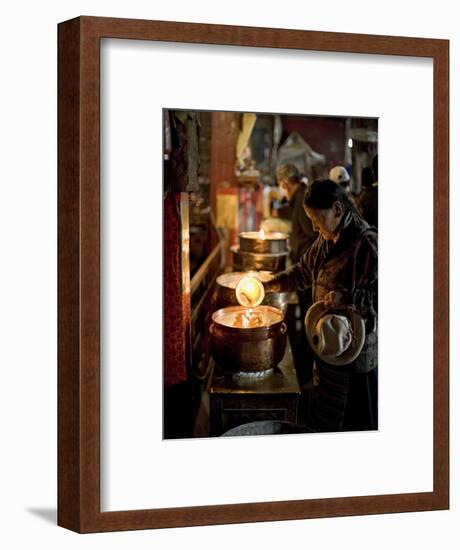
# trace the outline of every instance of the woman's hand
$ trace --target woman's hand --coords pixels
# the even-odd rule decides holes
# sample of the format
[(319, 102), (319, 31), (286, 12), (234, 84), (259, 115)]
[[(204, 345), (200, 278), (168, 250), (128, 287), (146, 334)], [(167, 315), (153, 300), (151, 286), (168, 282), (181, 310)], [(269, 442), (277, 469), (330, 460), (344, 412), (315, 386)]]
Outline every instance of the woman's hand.
[(264, 290), (266, 293), (269, 292), (279, 292), (280, 290), (280, 284), (278, 280), (274, 277), (272, 277), (272, 278), (263, 282)]
[(347, 293), (342, 291), (330, 291), (324, 298), (325, 306), (332, 309), (336, 308), (347, 307), (349, 304), (349, 297)]

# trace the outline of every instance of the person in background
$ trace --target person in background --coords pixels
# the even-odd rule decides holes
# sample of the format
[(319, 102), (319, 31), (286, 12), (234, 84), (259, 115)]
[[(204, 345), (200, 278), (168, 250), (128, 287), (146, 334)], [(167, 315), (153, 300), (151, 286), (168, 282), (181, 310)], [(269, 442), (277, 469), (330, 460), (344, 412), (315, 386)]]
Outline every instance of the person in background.
[(303, 206), (303, 200), (307, 188), (296, 166), (289, 164), (281, 164), (276, 171), (276, 176), (279, 187), (282, 193), (288, 199), (288, 204), (280, 206), (277, 210), (277, 216), (292, 221), (292, 232), (290, 238), (290, 257), (293, 263), (296, 263), (313, 242), (316, 237), (312, 224), (305, 212)]
[(340, 185), (348, 192), (350, 187), (350, 176), (348, 172), (345, 167), (338, 165), (332, 168), (329, 173), (329, 180), (330, 180)]
[(294, 266), (273, 276), (264, 286), (266, 291), (286, 291), (312, 289), (312, 302), (323, 301), (331, 310), (351, 306), (363, 318), (366, 327), (364, 345), (357, 358), (348, 365), (335, 367), (315, 358), (314, 380), (309, 407), (309, 426), (318, 431), (332, 431), (377, 429), (377, 335), (378, 281), (377, 232), (358, 214), (343, 187), (330, 180), (317, 180), (311, 184), (304, 198), (304, 210), (319, 234), (314, 243)]
[(359, 211), (359, 208), (357, 204), (356, 198), (354, 194), (351, 190), (351, 179), (349, 174), (345, 167), (338, 165), (330, 169), (329, 175), (329, 179), (339, 185), (345, 190), (350, 201), (355, 209)]
[[(290, 237), (290, 259), (295, 265), (316, 239), (316, 235), (311, 222), (302, 206), (307, 187), (295, 165), (289, 164), (283, 164), (278, 166), (276, 173), (277, 182), (282, 193), (288, 200), (288, 204), (280, 207), (277, 212), (278, 217), (291, 220), (292, 226)], [(308, 386), (311, 380), (313, 356), (303, 328), (305, 315), (312, 303), (310, 289), (297, 290), (299, 309), (296, 313), (296, 337), (293, 342), (293, 351), (296, 362), (298, 376), (301, 386)]]
[(370, 188), (374, 182), (375, 180), (374, 174), (372, 168), (373, 167), (367, 166), (369, 167), (365, 167), (362, 169), (361, 180), (361, 184), (363, 188)]
[(378, 167), (378, 158), (376, 154), (373, 160), (373, 167), (368, 167), (363, 169), (361, 181), (362, 181), (363, 189), (358, 198), (358, 205), (362, 213), (363, 218), (371, 225), (378, 228), (378, 183), (377, 179)]

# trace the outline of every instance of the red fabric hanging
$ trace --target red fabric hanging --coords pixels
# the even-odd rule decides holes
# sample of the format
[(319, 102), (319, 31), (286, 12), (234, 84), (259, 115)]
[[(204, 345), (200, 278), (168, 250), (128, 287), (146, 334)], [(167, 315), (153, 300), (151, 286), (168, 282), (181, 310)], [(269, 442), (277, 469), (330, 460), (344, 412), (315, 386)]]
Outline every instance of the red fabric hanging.
[(164, 292), (163, 304), (164, 326), (163, 330), (164, 358), (164, 386), (170, 386), (187, 380), (187, 361), (190, 348), (190, 288), (182, 288), (182, 272), (181, 259), (182, 243), (181, 236), (182, 230), (180, 216), (180, 193), (168, 193), (164, 199), (164, 277), (163, 286)]

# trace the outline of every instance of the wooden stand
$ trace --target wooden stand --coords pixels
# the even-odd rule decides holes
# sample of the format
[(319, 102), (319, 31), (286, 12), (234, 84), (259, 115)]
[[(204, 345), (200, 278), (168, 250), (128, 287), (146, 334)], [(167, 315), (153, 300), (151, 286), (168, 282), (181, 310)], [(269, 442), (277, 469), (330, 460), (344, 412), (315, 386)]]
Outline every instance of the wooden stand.
[(290, 346), (288, 341), (285, 354), (279, 365), (271, 374), (259, 379), (225, 374), (216, 366), (209, 391), (210, 397), (210, 436), (218, 436), (232, 428), (245, 423), (263, 420), (282, 420), (297, 423), (297, 416), (298, 402), (301, 391), (298, 381)]

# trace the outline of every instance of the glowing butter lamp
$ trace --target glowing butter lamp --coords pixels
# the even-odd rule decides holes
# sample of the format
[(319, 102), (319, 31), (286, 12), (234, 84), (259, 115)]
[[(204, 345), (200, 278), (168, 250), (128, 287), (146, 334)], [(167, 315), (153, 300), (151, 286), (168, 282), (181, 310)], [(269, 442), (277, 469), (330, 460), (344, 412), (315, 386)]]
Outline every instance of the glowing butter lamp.
[(262, 282), (258, 278), (251, 276), (246, 276), (241, 278), (236, 287), (235, 291), (238, 303), (244, 307), (253, 308), (261, 304), (264, 298), (265, 294), (264, 288)]

